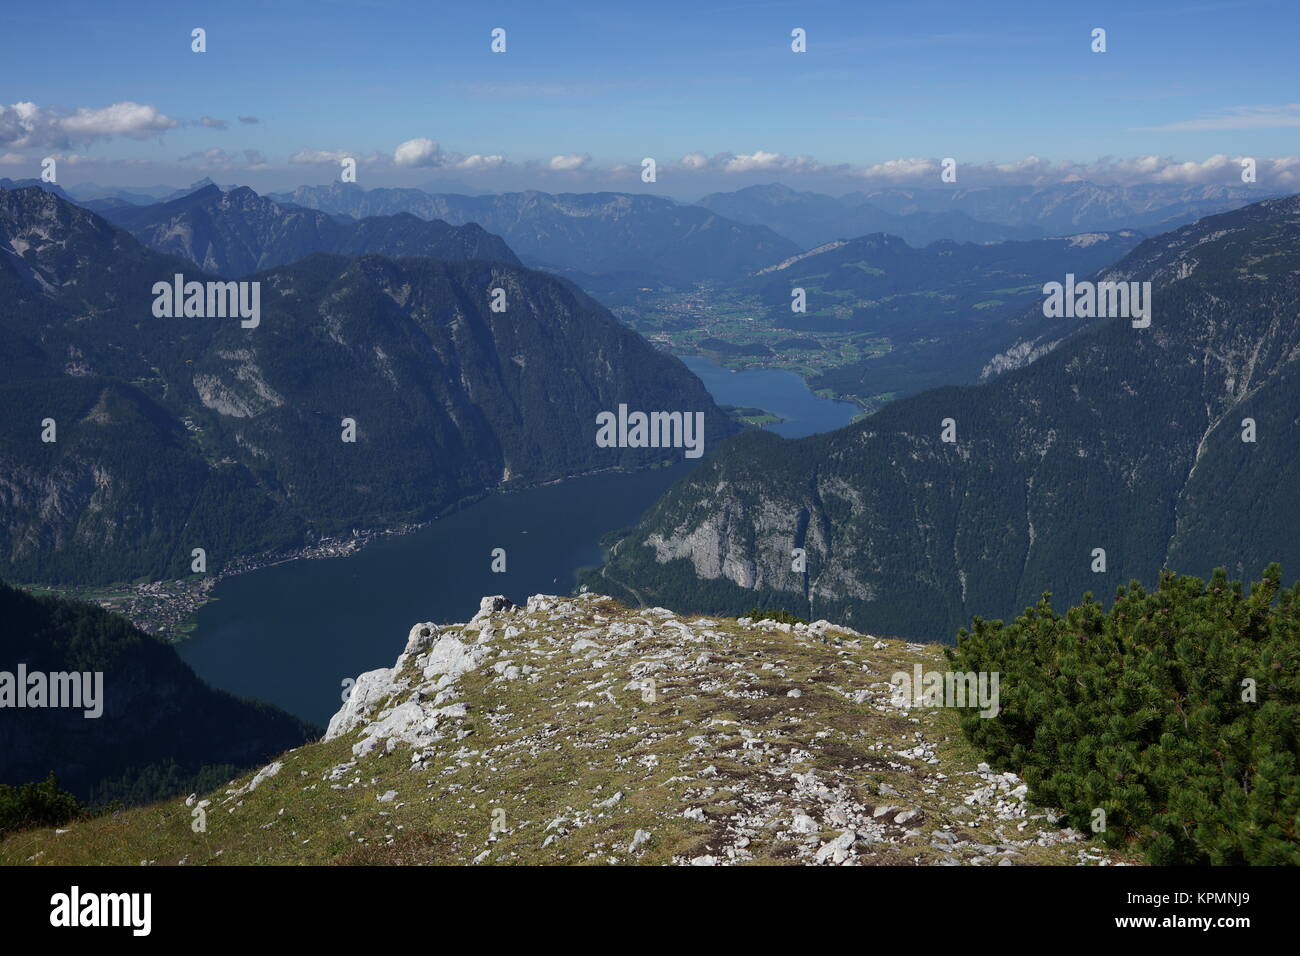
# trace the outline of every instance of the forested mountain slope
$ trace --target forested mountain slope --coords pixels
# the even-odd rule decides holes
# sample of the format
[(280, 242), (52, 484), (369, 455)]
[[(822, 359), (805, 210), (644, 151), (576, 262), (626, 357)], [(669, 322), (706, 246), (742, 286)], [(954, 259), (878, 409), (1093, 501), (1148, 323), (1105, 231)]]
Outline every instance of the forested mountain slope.
[[(261, 315), (255, 328), (235, 318), (155, 317), (153, 285), (180, 272), (189, 280), (210, 280), (185, 262), (153, 253), (99, 217), (37, 188), (0, 192), (0, 331), (8, 345), (0, 354), (0, 402), (25, 413), (0, 417), (0, 573), (17, 580), (94, 582), (189, 574), (192, 549), (205, 548), (210, 571), (233, 557), (348, 530), (422, 519), (505, 482), (533, 483), (588, 471), (682, 460), (682, 448), (598, 447), (596, 414), (627, 404), (631, 410), (701, 412), (706, 420), (706, 446), (736, 429), (678, 359), (658, 352), (566, 280), (502, 262), (319, 255), (257, 275)], [(47, 419), (56, 423), (55, 441), (44, 441)], [(354, 424), (354, 441), (345, 441), (346, 418)]]
[[(204, 684), (166, 643), (131, 626), (125, 619), (90, 605), (51, 597), (36, 597), (0, 582), (0, 671), (13, 675), (21, 664), (28, 675), (99, 673), (97, 693), (92, 682), (88, 688), (96, 706), (66, 707), (16, 707), (8, 700), (0, 725), (0, 784), (19, 784), (41, 779), (54, 770), (61, 785), (85, 801), (97, 798), (156, 799), (173, 794), (206, 772), (217, 774), (209, 785), (318, 736), (321, 731), (270, 705), (234, 697)], [(17, 690), (28, 695), (31, 684)]]
[[(1236, 576), (1255, 573), (1271, 561), (1300, 568), (1300, 512), (1294, 504), (1300, 481), (1300, 365), (1300, 196), (1261, 203), (1205, 219), (1145, 242), (1102, 276), (1154, 284), (1151, 326), (1136, 329), (1126, 317), (1093, 322), (1044, 357), (983, 386), (935, 389), (897, 402), (859, 423), (826, 435), (791, 441), (768, 434), (740, 435), (664, 496), (589, 583), (621, 596), (628, 587), (649, 603), (733, 613), (762, 601), (897, 636), (946, 639), (973, 615), (1007, 616), (1030, 604), (1046, 589), (1071, 598), (1088, 589), (1104, 596), (1131, 577), (1151, 583), (1162, 567), (1202, 575), (1223, 564)], [(794, 548), (806, 549), (806, 571), (793, 570)], [(956, 442), (942, 441), (946, 419), (953, 419)], [(1105, 549), (1106, 571), (1096, 573), (1095, 549)], [(1060, 318), (1063, 336), (1083, 321)]]

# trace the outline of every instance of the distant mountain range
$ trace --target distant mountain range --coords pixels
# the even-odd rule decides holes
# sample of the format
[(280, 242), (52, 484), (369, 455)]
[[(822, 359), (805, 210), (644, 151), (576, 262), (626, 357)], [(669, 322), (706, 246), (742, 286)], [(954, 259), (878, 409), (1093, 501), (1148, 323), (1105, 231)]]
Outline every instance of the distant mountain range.
[(272, 198), (333, 214), (358, 218), (407, 212), (428, 219), (440, 219), (457, 226), (473, 222), (501, 237), (531, 266), (590, 274), (626, 273), (630, 281), (686, 283), (737, 278), (801, 251), (799, 245), (764, 226), (738, 223), (704, 208), (650, 195), (618, 193), (554, 194), (533, 191), (473, 197), (450, 194), (433, 194), (413, 189), (363, 189), (353, 184), (334, 183), (327, 186), (304, 187)]
[(1043, 185), (908, 188), (893, 187), (850, 194), (844, 201), (868, 203), (899, 216), (959, 210), (976, 219), (1001, 224), (1036, 228), (1051, 236), (1098, 230), (1135, 229), (1152, 234), (1169, 230), (1201, 218), (1282, 194), (1258, 185), (1184, 185), (1180, 184), (1100, 185), (1083, 180)]
[[(1146, 241), (1095, 280), (1152, 283), (1154, 310), (1149, 328), (1134, 328), (1129, 318), (1043, 320), (1041, 306), (1029, 307), (1026, 321), (1054, 321), (1060, 329), (1047, 354), (982, 386), (937, 388), (893, 403), (863, 421), (835, 432), (794, 441), (761, 432), (738, 436), (668, 492), (615, 547), (608, 568), (585, 579), (594, 589), (691, 611), (727, 613), (762, 604), (849, 622), (856, 628), (912, 638), (947, 640), (975, 614), (988, 618), (1015, 615), (1049, 589), (1070, 603), (1087, 590), (1104, 597), (1131, 578), (1153, 583), (1162, 568), (1204, 576), (1219, 564), (1238, 576), (1256, 575), (1272, 560), (1293, 574), (1300, 565), (1300, 514), (1293, 505), (1300, 482), (1300, 198), (1290, 196), (1215, 215)], [(806, 551), (806, 571), (796, 571), (795, 548)]]
[(156, 251), (185, 258), (207, 272), (232, 278), (294, 262), (320, 251), (352, 256), (372, 254), (394, 257), (423, 256), (448, 260), (489, 260), (518, 265), (519, 261), (504, 241), (472, 223), (462, 226), (424, 220), (409, 213), (367, 218), (360, 222), (341, 223), (322, 212), (280, 204), (242, 186), (223, 192), (217, 185), (208, 185), (177, 199), (147, 206), (119, 205), (102, 212), (105, 218), (132, 233), (140, 241)]
[[(830, 242), (879, 233), (897, 236), (918, 249), (937, 241), (982, 243), (1129, 230), (1156, 233), (1272, 195), (1258, 186), (1105, 186), (1081, 181), (1038, 186), (882, 188), (835, 197), (771, 183), (707, 196), (692, 205), (649, 194), (616, 193), (553, 194), (535, 191), (473, 196), (411, 188), (365, 188), (338, 182), (259, 197), (246, 187), (219, 187), (206, 179), (163, 197), (163, 208), (149, 198), (163, 188), (135, 191), (96, 186), (74, 187), (71, 192), (34, 180), (0, 180), (0, 188), (35, 184), (104, 215), (154, 246), (222, 271), (215, 262), (238, 262), (244, 272), (286, 263), (311, 251), (340, 251), (343, 232), (303, 213), (291, 214), (295, 207), (324, 213), (339, 227), (370, 217), (410, 216), (457, 226), (475, 225), (500, 238), (528, 265), (563, 274), (600, 294), (663, 284), (679, 288), (701, 282), (733, 282), (787, 258)], [(223, 236), (215, 228), (210, 207), (221, 196), (226, 207), (238, 207), (247, 222)], [(401, 241), (410, 248), (443, 236), (400, 239), (371, 236), (369, 252), (393, 255), (384, 241)], [(413, 233), (410, 222), (386, 227), (397, 233)]]
[(921, 247), (942, 239), (964, 242), (989, 242), (1040, 237), (1044, 233), (1031, 226), (1016, 226), (976, 220), (960, 209), (893, 213), (866, 202), (856, 193), (839, 199), (819, 193), (796, 191), (781, 184), (748, 187), (734, 192), (710, 194), (701, 199), (698, 204), (739, 222), (765, 226), (808, 249), (839, 239), (846, 239), (871, 233), (885, 233), (900, 237), (913, 246)]
[(985, 242), (1132, 229), (1152, 234), (1278, 194), (1256, 186), (1188, 186), (1165, 184), (1134, 186), (1104, 186), (1081, 181), (1039, 186), (939, 187), (912, 188), (892, 187), (851, 193), (840, 197), (798, 191), (776, 183), (705, 196), (699, 204), (739, 222), (764, 226), (808, 248), (877, 231), (899, 236), (915, 247), (946, 238), (960, 242)]
[[(657, 351), (569, 282), (507, 262), (319, 254), (259, 274), (262, 313), (255, 329), (233, 318), (155, 318), (153, 285), (180, 272), (190, 280), (209, 280), (190, 262), (154, 252), (95, 214), (37, 188), (0, 191), (0, 402), (25, 414), (0, 416), (0, 573), (13, 580), (97, 582), (188, 575), (192, 548), (205, 548), (211, 570), (239, 555), (298, 544), (317, 536), (426, 518), (505, 482), (534, 483), (588, 471), (682, 460), (683, 449), (596, 446), (596, 414), (626, 404), (632, 410), (702, 412), (709, 444), (736, 429), (680, 360)], [(57, 442), (41, 441), (44, 419), (57, 422)], [(355, 442), (342, 441), (344, 417), (355, 421)], [(493, 289), (503, 289), (504, 312), (492, 310)]]
[(473, 196), (400, 188), (363, 189), (351, 183), (301, 187), (293, 192), (261, 196), (245, 186), (220, 187), (207, 179), (150, 204), (99, 186), (82, 197), (36, 180), (0, 180), (0, 187), (37, 186), (101, 214), (159, 251), (181, 256), (221, 275), (241, 275), (295, 261), (315, 251), (345, 254), (426, 255), (441, 258), (483, 258), (516, 263), (515, 252), (529, 265), (567, 276), (581, 283), (622, 288), (664, 284), (686, 287), (697, 282), (734, 280), (801, 251), (798, 245), (762, 226), (740, 224), (703, 208), (649, 195), (617, 193), (553, 194), (534, 192)]
[(69, 190), (78, 201), (87, 201), (101, 199), (118, 199), (138, 205), (147, 205), (173, 198), (195, 191), (211, 183), (211, 179), (205, 178), (180, 191), (171, 186), (154, 186), (126, 188), (102, 185), (95, 183), (78, 183)]

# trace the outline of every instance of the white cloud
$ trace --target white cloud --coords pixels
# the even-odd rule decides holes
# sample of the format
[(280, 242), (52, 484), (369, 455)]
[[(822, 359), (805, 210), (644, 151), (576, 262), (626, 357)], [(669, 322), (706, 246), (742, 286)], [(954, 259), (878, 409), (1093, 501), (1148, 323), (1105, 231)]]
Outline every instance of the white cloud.
[(393, 157), (395, 165), (403, 167), (436, 167), (443, 165), (444, 159), (442, 151), (438, 143), (428, 138), (416, 138), (400, 143), (394, 152)]
[[(959, 166), (959, 181), (1022, 183), (1047, 183), (1084, 180), (1101, 184), (1132, 185), (1147, 183), (1164, 183), (1190, 185), (1241, 185), (1240, 177), (1242, 156), (1229, 157), (1225, 154), (1216, 154), (1199, 161), (1177, 161), (1168, 157), (1147, 155), (1125, 158), (1105, 157), (1089, 163), (1066, 161), (1055, 162), (1034, 156), (1012, 163)], [(1300, 183), (1296, 157), (1256, 158), (1258, 183), (1262, 186), (1289, 187)]]
[(729, 174), (736, 174), (767, 171), (805, 173), (830, 171), (836, 168), (823, 164), (808, 156), (791, 156), (759, 149), (750, 154), (720, 153), (710, 157), (702, 152), (696, 151), (685, 154), (675, 163), (669, 164), (672, 169), (690, 172), (719, 172)]
[[(393, 152), (362, 153), (340, 149), (305, 148), (272, 162), (260, 151), (249, 149), (209, 150), (190, 153), (171, 165), (231, 170), (279, 171), (286, 178), (294, 167), (317, 165), (336, 167), (346, 157), (391, 179), (421, 168), (462, 172), (489, 188), (547, 188), (547, 183), (563, 183), (567, 189), (639, 189), (641, 154), (597, 165), (587, 153), (573, 153), (513, 162), (498, 154), (452, 152), (428, 138), (403, 141)], [(761, 183), (780, 182), (797, 188), (838, 195), (848, 191), (896, 186), (940, 187), (940, 157), (902, 157), (866, 164), (824, 163), (811, 156), (756, 149), (748, 153), (688, 151), (675, 160), (664, 158), (659, 162), (660, 186), (676, 197)], [(1167, 184), (1188, 187), (1240, 186), (1241, 156), (1220, 153), (1197, 159), (1158, 156), (1104, 157), (1090, 161), (1054, 160), (1031, 154), (1014, 160), (974, 163), (957, 158), (958, 188), (992, 185), (1049, 185), (1053, 183), (1087, 181), (1103, 185)], [(32, 142), (51, 135), (69, 136), (61, 127), (52, 131), (41, 128), (60, 118), (31, 104), (0, 107), (0, 166), (38, 168), (41, 156), (63, 150), (46, 146), (40, 153), (31, 148)], [(1267, 157), (1255, 156), (1260, 190), (1300, 191), (1300, 156)], [(100, 160), (87, 153), (68, 152), (62, 162), (111, 167), (115, 164), (157, 165), (153, 160)], [(96, 130), (141, 128), (150, 121), (128, 122), (122, 116), (116, 125), (101, 121)]]
[(1002, 173), (1007, 174), (1025, 176), (1034, 176), (1046, 171), (1050, 171), (1051, 163), (1032, 154), (1020, 160), (1006, 163), (994, 164), (993, 168)]
[[(1240, 185), (1241, 158), (1218, 154), (1193, 162), (1151, 155), (1126, 158), (1104, 157), (1091, 162), (1055, 161), (1031, 154), (1020, 159), (1002, 162), (964, 163), (958, 155), (958, 185), (1043, 184), (1084, 180), (1109, 185), (1163, 183), (1193, 185)], [(760, 149), (750, 153), (720, 153), (709, 156), (700, 151), (688, 152), (677, 161), (660, 166), (685, 181), (692, 176), (715, 179), (719, 176), (736, 177), (758, 182), (808, 178), (811, 188), (833, 192), (838, 185), (862, 188), (863, 183), (878, 186), (939, 184), (941, 157), (903, 157), (862, 165), (823, 163), (810, 156), (792, 156)], [(1256, 158), (1260, 186), (1282, 188), (1300, 185), (1300, 160), (1296, 157)], [(613, 174), (623, 167), (615, 167), (605, 172)]]
[(474, 154), (456, 160), (449, 164), (456, 169), (466, 171), (476, 171), (494, 169), (504, 166), (506, 161), (502, 155), (487, 155)]
[(767, 170), (781, 168), (783, 157), (779, 154), (757, 150), (752, 154), (746, 155), (742, 154), (734, 156), (725, 162), (724, 169), (728, 172), (745, 172), (758, 169)]
[(154, 106), (125, 101), (100, 109), (78, 108), (75, 113), (60, 120), (60, 127), (75, 140), (86, 140), (117, 135), (140, 139), (145, 139), (179, 125), (177, 121), (163, 114)]
[[(1202, 183), (1224, 180), (1230, 169), (1235, 172), (1240, 170), (1240, 159), (1235, 161), (1222, 154), (1216, 154), (1201, 162), (1189, 161), (1180, 163), (1152, 164), (1143, 164), (1154, 166), (1154, 178), (1161, 182)], [(1156, 157), (1147, 157), (1148, 161)]]
[(723, 167), (729, 173), (748, 173), (752, 169), (780, 169), (781, 163), (781, 156), (779, 152), (764, 152), (760, 150), (756, 150), (748, 155), (732, 156)]
[(356, 158), (355, 154), (342, 150), (326, 150), (304, 149), (291, 155), (288, 161), (292, 164), (339, 164), (344, 158)]
[(914, 158), (899, 158), (856, 169), (853, 173), (862, 178), (873, 180), (882, 180), (890, 182), (913, 181), (928, 177), (937, 179), (940, 167), (938, 160)]
[(144, 139), (176, 127), (180, 123), (151, 106), (125, 101), (100, 109), (80, 108), (71, 113), (40, 107), (32, 102), (22, 102), (0, 107), (0, 144), (16, 149), (33, 148), (69, 148), (116, 135), (139, 139)]
[(586, 154), (568, 154), (566, 155), (556, 155), (551, 158), (547, 165), (551, 171), (575, 171), (587, 167), (591, 160), (590, 156)]

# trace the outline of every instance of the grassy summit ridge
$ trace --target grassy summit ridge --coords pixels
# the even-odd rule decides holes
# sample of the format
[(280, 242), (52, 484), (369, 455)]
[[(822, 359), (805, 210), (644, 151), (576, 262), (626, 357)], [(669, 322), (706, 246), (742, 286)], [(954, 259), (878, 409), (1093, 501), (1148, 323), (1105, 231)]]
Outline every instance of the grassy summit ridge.
[(1056, 814), (1028, 805), (1019, 778), (990, 771), (961, 736), (954, 709), (901, 707), (892, 701), (891, 673), (944, 669), (941, 649), (865, 636), (833, 625), (677, 617), (662, 609), (629, 610), (607, 597), (585, 594), (575, 598), (533, 596), (523, 607), (492, 597), (468, 624), (417, 624), (396, 667), (363, 674), (323, 740), (289, 751), (268, 766), (215, 792), (74, 823), (65, 832), (35, 829), (0, 843), (0, 864), (308, 864), (617, 863), (1076, 864), (1120, 859), (1055, 823)]

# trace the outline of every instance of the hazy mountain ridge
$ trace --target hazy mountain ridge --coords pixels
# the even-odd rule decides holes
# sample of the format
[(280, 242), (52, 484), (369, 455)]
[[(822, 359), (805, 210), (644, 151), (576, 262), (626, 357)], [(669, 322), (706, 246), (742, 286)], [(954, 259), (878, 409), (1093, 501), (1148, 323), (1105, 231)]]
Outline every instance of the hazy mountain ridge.
[(1128, 228), (1155, 234), (1205, 217), (1285, 193), (1259, 185), (1243, 185), (1155, 183), (1128, 185), (1104, 185), (1080, 180), (1039, 185), (964, 186), (959, 183), (941, 188), (890, 187), (851, 194), (843, 200), (871, 203), (899, 216), (958, 209), (975, 218), (1006, 225), (1040, 229), (1054, 235)]
[(421, 256), (451, 260), (480, 259), (520, 264), (505, 242), (472, 223), (456, 227), (440, 221), (427, 221), (409, 214), (368, 218), (358, 223), (341, 223), (319, 211), (278, 203), (242, 186), (226, 191), (209, 184), (180, 198), (149, 206), (120, 205), (104, 210), (105, 218), (128, 231), (147, 246), (159, 252), (188, 259), (204, 271), (235, 278), (293, 262), (320, 251), (352, 256), (374, 254), (392, 257)]
[(982, 243), (1133, 229), (1149, 233), (1164, 231), (1205, 216), (1233, 209), (1281, 193), (1258, 186), (1152, 184), (1133, 186), (1102, 185), (1079, 181), (1041, 185), (888, 187), (849, 193), (839, 197), (793, 189), (776, 183), (707, 195), (698, 203), (738, 221), (764, 225), (808, 248), (877, 231), (898, 236), (917, 247), (941, 240)]
[(979, 221), (961, 210), (912, 210), (905, 213), (893, 213), (857, 199), (855, 194), (837, 199), (823, 194), (794, 190), (782, 185), (773, 184), (765, 186), (754, 186), (727, 193), (712, 193), (698, 200), (698, 204), (739, 222), (765, 226), (809, 249), (835, 240), (875, 233), (895, 235), (918, 247), (943, 239), (961, 242), (989, 242), (1040, 237), (1043, 233), (1038, 228)]
[(305, 207), (356, 218), (403, 211), (456, 224), (475, 222), (503, 239), (530, 264), (596, 274), (625, 272), (678, 282), (722, 279), (746, 274), (800, 251), (794, 243), (762, 226), (739, 224), (698, 206), (680, 204), (658, 196), (622, 193), (551, 194), (535, 191), (473, 197), (451, 194), (433, 194), (411, 189), (362, 189), (354, 185), (334, 183), (327, 186), (303, 187), (278, 197)]

